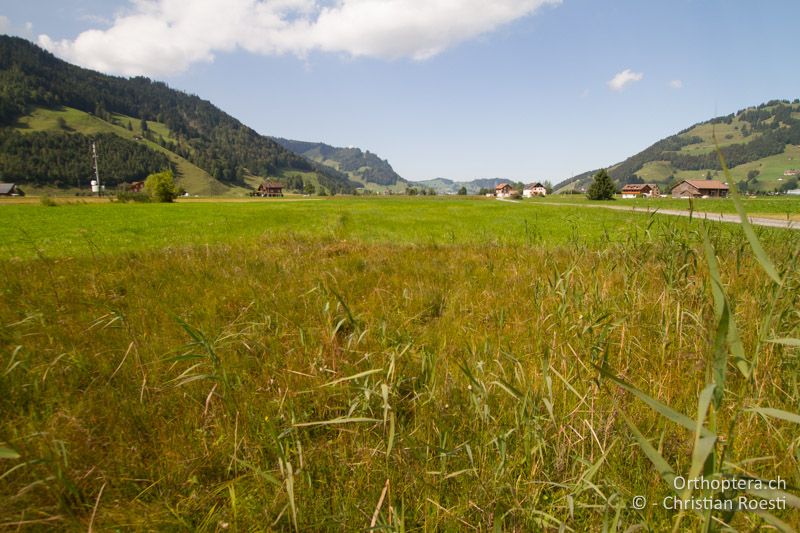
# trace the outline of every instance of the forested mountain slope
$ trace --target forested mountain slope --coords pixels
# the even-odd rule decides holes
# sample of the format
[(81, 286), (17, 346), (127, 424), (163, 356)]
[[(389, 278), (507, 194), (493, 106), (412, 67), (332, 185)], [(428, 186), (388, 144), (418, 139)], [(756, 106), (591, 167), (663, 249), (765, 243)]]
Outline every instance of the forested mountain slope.
[[(299, 175), (332, 192), (351, 192), (357, 185), (345, 174), (313, 162), (282, 147), (270, 138), (259, 134), (205, 100), (170, 88), (166, 84), (141, 77), (130, 79), (105, 75), (69, 64), (23, 39), (0, 35), (0, 172), (8, 179), (57, 185), (68, 184), (85, 177), (85, 160), (91, 136), (100, 130), (119, 139), (103, 138), (106, 153), (103, 161), (112, 181), (140, 178), (169, 164), (181, 174), (184, 168), (194, 168), (194, 179), (217, 183), (219, 189), (251, 186), (254, 177)], [(36, 129), (35, 115), (43, 113), (53, 115), (64, 114), (55, 127)], [(111, 152), (130, 154), (136, 163), (128, 168), (120, 167)], [(74, 113), (90, 115), (106, 124), (85, 132), (80, 125), (91, 121)], [(77, 118), (72, 124), (65, 117)]]

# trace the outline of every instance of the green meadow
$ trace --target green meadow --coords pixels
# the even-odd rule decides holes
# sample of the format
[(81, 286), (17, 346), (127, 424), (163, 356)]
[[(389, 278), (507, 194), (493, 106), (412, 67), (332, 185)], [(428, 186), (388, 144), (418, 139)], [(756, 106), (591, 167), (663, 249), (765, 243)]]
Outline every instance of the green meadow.
[[(708, 198), (704, 199), (680, 199), (668, 197), (654, 198), (622, 199), (619, 196), (615, 202), (593, 201), (589, 200), (583, 195), (553, 195), (546, 198), (528, 200), (532, 202), (538, 202), (542, 204), (572, 203), (594, 205), (610, 205), (616, 207), (626, 207), (654, 211), (658, 209), (690, 210), (715, 214), (735, 214), (736, 210), (733, 200), (729, 198), (719, 199)], [(783, 219), (800, 220), (800, 196), (781, 195), (772, 196), (742, 197), (741, 201), (747, 213), (753, 216)]]
[(181, 201), (172, 205), (156, 204), (83, 203), (79, 201), (57, 200), (57, 206), (29, 205), (0, 205), (4, 223), (0, 227), (0, 257), (30, 258), (42, 254), (46, 256), (105, 254), (166, 247), (277, 240), (295, 236), (357, 240), (361, 242), (397, 244), (461, 244), (466, 243), (515, 244), (534, 243), (563, 244), (569, 241), (596, 242), (608, 240), (626, 240), (645, 229), (650, 222), (647, 218), (612, 212), (596, 213), (579, 210), (566, 211), (561, 207), (517, 204), (483, 198), (397, 198), (270, 199), (233, 202)]
[[(161, 204), (77, 203), (0, 205), (0, 508), (0, 526), (6, 529), (264, 531), (649, 531), (798, 529), (800, 477), (800, 359), (800, 231), (754, 229), (749, 241), (739, 225), (527, 201), (515, 203), (469, 198), (339, 198)], [(667, 496), (722, 498), (713, 489), (687, 493), (673, 488), (675, 477), (784, 479), (785, 490), (746, 495), (754, 501), (784, 501), (786, 508), (731, 512), (677, 511), (663, 508)]]

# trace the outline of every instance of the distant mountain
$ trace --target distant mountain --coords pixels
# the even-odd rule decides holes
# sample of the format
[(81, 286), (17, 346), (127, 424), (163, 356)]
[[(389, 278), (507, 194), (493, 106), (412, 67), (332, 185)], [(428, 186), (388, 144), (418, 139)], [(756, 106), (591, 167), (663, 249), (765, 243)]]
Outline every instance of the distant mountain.
[[(790, 178), (783, 176), (786, 170), (800, 168), (800, 100), (796, 99), (792, 102), (785, 100), (775, 100), (694, 125), (676, 134), (659, 141), (637, 154), (608, 168), (609, 173), (617, 184), (651, 182), (666, 187), (680, 180), (713, 178), (724, 180), (716, 150), (714, 135), (731, 171), (734, 182), (752, 191), (781, 189)], [(591, 170), (564, 181), (555, 186), (558, 192), (587, 188), (597, 170)]]
[(211, 194), (244, 193), (268, 176), (300, 189), (307, 183), (332, 192), (352, 192), (359, 185), (345, 174), (295, 154), (269, 138), (259, 134), (205, 100), (170, 88), (163, 83), (140, 77), (130, 79), (105, 75), (68, 64), (24, 39), (0, 35), (0, 173), (6, 180), (42, 186), (69, 187), (84, 183), (92, 171), (89, 155), (91, 140), (97, 141), (102, 176), (108, 185), (140, 178), (169, 166), (176, 171), (180, 184), (190, 192)]
[(333, 146), (319, 142), (308, 142), (278, 138), (273, 138), (277, 143), (294, 153), (314, 161), (331, 167), (341, 172), (348, 174), (350, 178), (364, 184), (371, 183), (384, 186), (392, 186), (405, 181), (402, 177), (397, 174), (387, 160), (379, 158), (376, 154), (353, 147), (344, 148)]
[(411, 186), (418, 186), (430, 188), (441, 194), (454, 193), (458, 192), (464, 186), (469, 194), (476, 194), (482, 189), (488, 189), (493, 190), (497, 184), (504, 182), (512, 182), (513, 180), (504, 180), (499, 178), (477, 179), (471, 181), (465, 182), (454, 181), (446, 178), (437, 178), (433, 179), (413, 182), (409, 182)]

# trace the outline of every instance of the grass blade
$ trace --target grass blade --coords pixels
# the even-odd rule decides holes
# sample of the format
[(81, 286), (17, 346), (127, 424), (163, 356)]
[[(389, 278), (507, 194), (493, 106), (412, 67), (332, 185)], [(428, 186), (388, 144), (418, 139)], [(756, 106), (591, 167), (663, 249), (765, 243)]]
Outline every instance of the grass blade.
[(324, 384), (319, 387), (329, 387), (343, 382), (357, 379), (363, 377), (378, 373), (383, 372), (383, 368), (378, 368), (365, 371), (349, 376), (337, 379), (333, 381)]
[(620, 411), (621, 415), (631, 431), (640, 447), (647, 457), (653, 463), (662, 479), (667, 483), (670, 488), (674, 490), (674, 480), (676, 476), (673, 470), (660, 454), (641, 433), (635, 424), (622, 409)]
[(352, 423), (378, 423), (382, 422), (381, 420), (372, 418), (354, 417), (341, 417), (325, 421), (298, 423), (293, 424), (294, 427), (310, 427), (332, 425), (336, 425)]
[(0, 446), (0, 459), (15, 459), (20, 458), (19, 453), (12, 449), (7, 447)]
[(789, 346), (800, 347), (800, 339), (794, 338), (777, 338), (775, 339), (769, 339), (768, 342), (772, 343), (785, 345)]
[(717, 435), (711, 435), (703, 436), (702, 432), (709, 407), (714, 396), (716, 385), (712, 383), (706, 386), (700, 395), (698, 403), (698, 410), (695, 434), (695, 441), (691, 464), (688, 478), (693, 479), (697, 478), (701, 472), (708, 474), (708, 459), (713, 450), (717, 439)]
[(773, 408), (752, 408), (747, 411), (758, 413), (762, 415), (780, 419), (798, 424), (800, 424), (800, 415), (782, 410)]
[[(622, 388), (630, 392), (664, 417), (692, 431), (696, 431), (696, 422), (687, 416), (674, 410), (670, 407), (646, 394), (604, 369), (599, 367), (595, 367), (606, 377)], [(714, 435), (707, 428), (701, 428), (701, 433), (704, 437)]]
[(763, 248), (748, 219), (740, 198), (736, 185), (717, 142), (715, 133), (713, 139), (715, 143), (718, 157), (729, 186), (730, 194), (737, 212), (741, 220), (741, 224), (747, 239), (755, 255), (757, 260), (769, 277), (779, 285), (783, 284), (781, 278), (777, 270), (769, 257)]

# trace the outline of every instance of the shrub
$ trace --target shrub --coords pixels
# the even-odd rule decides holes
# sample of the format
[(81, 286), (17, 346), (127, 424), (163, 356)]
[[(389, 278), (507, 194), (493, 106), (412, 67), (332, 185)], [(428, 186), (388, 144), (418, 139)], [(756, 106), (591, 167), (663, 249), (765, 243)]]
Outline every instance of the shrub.
[(173, 201), (176, 197), (177, 193), (174, 181), (174, 176), (171, 170), (167, 170), (162, 172), (149, 175), (145, 181), (145, 189), (150, 198), (158, 202), (168, 203)]
[(48, 195), (45, 195), (40, 197), (40, 203), (42, 206), (51, 207), (56, 207), (59, 205), (52, 197)]

